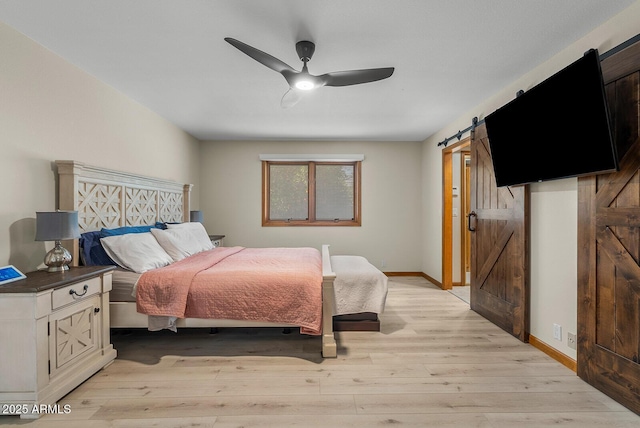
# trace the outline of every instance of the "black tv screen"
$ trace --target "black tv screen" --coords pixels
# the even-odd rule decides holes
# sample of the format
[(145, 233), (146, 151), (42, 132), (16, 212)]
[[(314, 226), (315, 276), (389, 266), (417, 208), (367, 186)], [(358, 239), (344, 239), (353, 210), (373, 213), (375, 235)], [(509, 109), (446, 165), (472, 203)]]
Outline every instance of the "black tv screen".
[(509, 186), (555, 179), (618, 171), (618, 158), (611, 134), (608, 111), (598, 51), (592, 49), (581, 58), (487, 116), (485, 120), (497, 186)]

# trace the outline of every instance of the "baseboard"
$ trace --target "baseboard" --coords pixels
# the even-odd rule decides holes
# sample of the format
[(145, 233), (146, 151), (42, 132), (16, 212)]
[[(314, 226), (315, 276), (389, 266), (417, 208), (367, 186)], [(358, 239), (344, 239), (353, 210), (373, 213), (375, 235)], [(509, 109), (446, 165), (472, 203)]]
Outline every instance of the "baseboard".
[(532, 335), (529, 335), (529, 344), (543, 352), (555, 360), (559, 362), (568, 368), (577, 373), (577, 362), (573, 359), (565, 354), (553, 348), (544, 342)]
[(428, 275), (422, 272), (383, 272), (385, 275), (389, 277), (394, 276), (417, 276), (425, 278), (427, 280), (437, 286), (441, 288), (442, 288), (442, 286), (441, 282), (436, 280)]
[(387, 276), (419, 276), (421, 277), (425, 275), (421, 272), (399, 272), (393, 271), (395, 272), (382, 272)]

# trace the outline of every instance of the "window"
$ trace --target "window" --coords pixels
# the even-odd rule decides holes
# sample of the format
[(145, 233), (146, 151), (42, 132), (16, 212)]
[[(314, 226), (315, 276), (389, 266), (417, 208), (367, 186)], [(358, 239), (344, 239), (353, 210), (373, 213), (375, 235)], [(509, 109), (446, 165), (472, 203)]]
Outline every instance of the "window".
[(263, 215), (262, 222), (263, 226), (360, 226), (360, 161), (339, 162), (299, 161), (263, 161), (263, 200), (262, 207)]

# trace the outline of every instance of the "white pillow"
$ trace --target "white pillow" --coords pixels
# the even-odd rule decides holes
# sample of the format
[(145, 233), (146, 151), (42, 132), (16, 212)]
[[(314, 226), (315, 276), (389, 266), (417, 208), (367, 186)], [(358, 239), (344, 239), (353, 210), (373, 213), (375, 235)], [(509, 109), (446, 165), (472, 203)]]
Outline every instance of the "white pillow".
[(164, 230), (160, 229), (151, 229), (151, 233), (156, 239), (162, 248), (171, 256), (174, 261), (178, 261), (184, 259), (184, 258), (202, 251), (201, 246), (195, 239), (189, 229), (181, 228), (179, 229), (168, 229)]
[(121, 267), (138, 273), (142, 273), (149, 270), (165, 266), (173, 262), (172, 257), (162, 248), (158, 242), (150, 232), (143, 233), (133, 233), (101, 238), (101, 243), (108, 255)]
[(191, 235), (193, 240), (198, 244), (199, 248), (198, 252), (213, 249), (214, 247), (208, 234), (202, 223), (198, 222), (184, 222), (186, 223), (172, 224), (167, 224), (168, 230), (183, 230), (188, 231)]

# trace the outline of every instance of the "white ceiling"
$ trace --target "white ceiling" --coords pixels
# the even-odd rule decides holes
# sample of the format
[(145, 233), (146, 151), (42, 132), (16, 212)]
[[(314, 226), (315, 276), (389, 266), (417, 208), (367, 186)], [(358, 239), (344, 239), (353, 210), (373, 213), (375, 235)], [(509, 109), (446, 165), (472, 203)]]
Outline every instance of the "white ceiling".
[[(201, 140), (299, 140), (422, 141), (634, 2), (634, 0), (431, 0), (0, 0), (0, 20), (154, 111)], [(226, 43), (223, 37), (233, 37), (270, 54), (299, 70), (302, 64), (296, 56), (295, 43), (304, 39), (313, 41), (317, 48), (308, 68), (313, 73), (394, 66), (396, 72), (387, 80), (354, 86), (321, 88), (292, 108), (282, 109), (279, 102), (288, 88), (284, 78)]]

